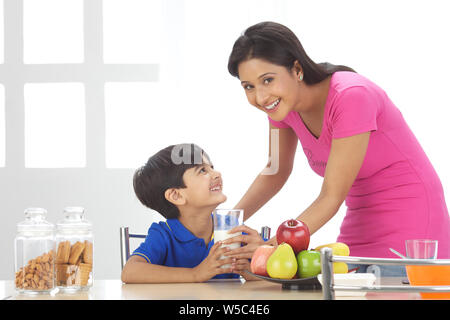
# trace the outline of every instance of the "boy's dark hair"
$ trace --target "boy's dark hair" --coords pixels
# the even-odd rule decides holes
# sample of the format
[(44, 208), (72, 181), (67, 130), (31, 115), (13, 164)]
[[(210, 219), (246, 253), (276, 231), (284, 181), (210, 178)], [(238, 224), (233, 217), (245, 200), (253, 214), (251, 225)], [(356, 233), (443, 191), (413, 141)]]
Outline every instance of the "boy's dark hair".
[(202, 165), (204, 156), (210, 164), (209, 156), (198, 146), (194, 144), (179, 144), (177, 145), (172, 145), (161, 150), (151, 157), (149, 159), (146, 164), (135, 171), (133, 178), (133, 185), (135, 193), (137, 197), (143, 205), (158, 212), (167, 219), (171, 219), (178, 218), (180, 213), (177, 207), (166, 199), (164, 194), (167, 189), (174, 188), (186, 188), (183, 180), (183, 176), (186, 170)]

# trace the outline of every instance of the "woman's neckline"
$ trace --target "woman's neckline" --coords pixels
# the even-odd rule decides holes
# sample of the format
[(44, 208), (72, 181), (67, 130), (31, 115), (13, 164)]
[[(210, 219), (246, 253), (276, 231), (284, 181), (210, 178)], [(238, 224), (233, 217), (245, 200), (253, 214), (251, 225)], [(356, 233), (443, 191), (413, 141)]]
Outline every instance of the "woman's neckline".
[(327, 111), (329, 103), (330, 95), (330, 91), (332, 88), (332, 84), (334, 73), (330, 78), (328, 85), (327, 96), (325, 100), (325, 102), (322, 109), (321, 118), (321, 127), (319, 136), (317, 136), (312, 132), (304, 121), (300, 113), (299, 112), (295, 112), (298, 116), (299, 117), (302, 124), (306, 130), (314, 140), (319, 141), (323, 135), (326, 126), (325, 115)]

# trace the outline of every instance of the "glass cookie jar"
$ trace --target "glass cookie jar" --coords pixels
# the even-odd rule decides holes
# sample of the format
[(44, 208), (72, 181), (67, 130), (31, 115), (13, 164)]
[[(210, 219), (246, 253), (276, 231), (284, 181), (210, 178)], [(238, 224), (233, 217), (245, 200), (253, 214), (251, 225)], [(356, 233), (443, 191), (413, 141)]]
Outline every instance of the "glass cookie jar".
[(47, 211), (42, 208), (27, 208), (24, 213), (25, 215), (25, 220), (17, 224), (17, 230), (18, 232), (15, 238), (15, 287), (18, 292), (32, 294), (49, 293), (55, 288), (54, 275), (55, 243), (55, 225), (46, 220)]
[(64, 210), (64, 219), (57, 223), (56, 228), (56, 245), (57, 247), (55, 261), (56, 284), (60, 291), (67, 292), (74, 292), (87, 290), (93, 285), (93, 243), (92, 224), (85, 219), (84, 211), (84, 207), (66, 207)]

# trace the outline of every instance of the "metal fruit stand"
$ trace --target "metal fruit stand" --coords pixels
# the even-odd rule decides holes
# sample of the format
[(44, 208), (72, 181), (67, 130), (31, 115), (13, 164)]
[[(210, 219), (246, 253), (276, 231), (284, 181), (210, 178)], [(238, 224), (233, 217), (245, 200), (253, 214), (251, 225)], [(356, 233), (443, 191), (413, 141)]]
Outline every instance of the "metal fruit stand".
[(332, 248), (324, 248), (320, 250), (321, 254), (322, 284), (323, 300), (335, 300), (335, 291), (362, 291), (393, 292), (450, 292), (450, 286), (445, 285), (439, 286), (423, 286), (405, 285), (401, 286), (385, 285), (380, 285), (376, 284), (372, 286), (346, 286), (334, 284), (333, 262), (341, 262), (359, 264), (392, 265), (422, 265), (450, 265), (450, 259), (402, 259), (380, 258), (355, 257), (349, 256), (332, 256)]

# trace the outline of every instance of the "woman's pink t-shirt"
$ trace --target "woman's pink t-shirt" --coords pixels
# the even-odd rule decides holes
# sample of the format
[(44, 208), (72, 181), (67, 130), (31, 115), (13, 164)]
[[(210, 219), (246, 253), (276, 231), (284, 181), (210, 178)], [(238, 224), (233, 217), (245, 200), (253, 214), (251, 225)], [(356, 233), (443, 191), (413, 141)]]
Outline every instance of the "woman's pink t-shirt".
[(450, 258), (450, 220), (440, 179), (419, 143), (397, 108), (382, 89), (361, 75), (350, 72), (336, 72), (332, 76), (324, 113), (323, 126), (319, 139), (312, 135), (297, 112), (291, 111), (284, 120), (279, 122), (269, 119), (274, 126), (281, 128), (291, 127), (298, 136), (311, 168), (323, 178), (330, 150), (332, 139), (347, 137), (365, 132), (371, 132), (368, 148), (361, 168), (345, 200), (347, 211), (343, 221), (337, 241), (347, 243), (350, 248), (350, 254), (354, 256), (395, 258), (389, 247), (405, 253), (405, 239), (438, 239), (438, 258)]

